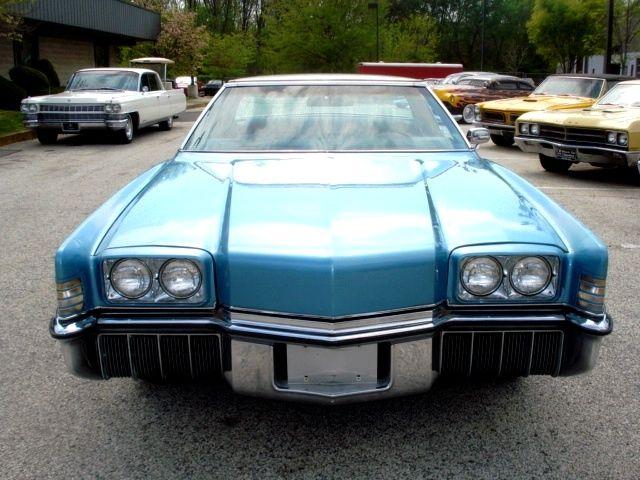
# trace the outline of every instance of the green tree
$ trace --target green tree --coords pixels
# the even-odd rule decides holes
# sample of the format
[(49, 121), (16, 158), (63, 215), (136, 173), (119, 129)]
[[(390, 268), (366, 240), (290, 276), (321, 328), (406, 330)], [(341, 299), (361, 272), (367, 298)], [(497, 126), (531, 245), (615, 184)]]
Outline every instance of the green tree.
[(615, 5), (614, 36), (615, 42), (619, 47), (621, 72), (625, 72), (628, 60), (628, 54), (631, 47), (640, 35), (640, 0), (617, 0)]
[(527, 24), (527, 28), (530, 39), (541, 56), (547, 60), (552, 69), (557, 64), (563, 72), (571, 72), (582, 57), (595, 53), (601, 48), (603, 31), (602, 30), (605, 3), (600, 0), (536, 0), (534, 6), (531, 18)]
[(246, 75), (249, 69), (256, 61), (256, 45), (254, 37), (251, 32), (237, 32), (232, 34), (222, 35), (216, 35), (212, 36), (206, 51), (202, 69), (203, 76), (209, 78), (225, 79), (239, 77)]
[(334, 0), (330, 1), (312, 0), (275, 0), (263, 6), (262, 15), (265, 27), (261, 30), (264, 36), (260, 59), (264, 70), (274, 72), (353, 72), (357, 63), (367, 58), (367, 54), (375, 49), (375, 24), (372, 20), (366, 0)]
[(390, 22), (384, 25), (381, 59), (388, 62), (432, 62), (436, 60), (437, 35), (435, 22), (427, 15), (416, 13), (395, 22)]
[(6, 38), (14, 40), (19, 40), (21, 37), (20, 33), (21, 19), (20, 12), (28, 8), (29, 0), (0, 0), (0, 38)]

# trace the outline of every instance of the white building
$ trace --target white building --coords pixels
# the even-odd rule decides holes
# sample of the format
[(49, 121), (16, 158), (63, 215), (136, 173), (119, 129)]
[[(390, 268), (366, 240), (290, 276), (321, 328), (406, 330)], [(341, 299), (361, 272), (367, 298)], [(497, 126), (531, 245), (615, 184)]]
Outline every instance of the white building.
[[(604, 73), (604, 67), (605, 59), (604, 55), (595, 55), (583, 58), (583, 73), (598, 74)], [(620, 74), (640, 78), (640, 52), (636, 51), (637, 52), (628, 52), (627, 57), (626, 68)], [(613, 55), (612, 60), (613, 63), (620, 63), (620, 55)]]

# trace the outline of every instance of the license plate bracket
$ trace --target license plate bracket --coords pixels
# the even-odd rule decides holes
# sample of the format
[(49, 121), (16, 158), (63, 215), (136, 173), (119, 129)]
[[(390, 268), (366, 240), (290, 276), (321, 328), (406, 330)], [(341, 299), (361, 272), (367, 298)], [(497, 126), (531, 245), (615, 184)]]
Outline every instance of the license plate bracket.
[(389, 383), (390, 347), (386, 342), (381, 344), (368, 344), (337, 347), (328, 347), (292, 344), (280, 344), (276, 349), (274, 370), (276, 374), (276, 386), (281, 389), (312, 394), (335, 396), (336, 395), (360, 393), (386, 387)]
[(556, 147), (555, 154), (556, 158), (561, 160), (570, 161), (576, 161), (576, 149), (572, 148)]
[(64, 122), (62, 125), (62, 131), (65, 132), (77, 132), (79, 131), (79, 127), (78, 123), (74, 122)]

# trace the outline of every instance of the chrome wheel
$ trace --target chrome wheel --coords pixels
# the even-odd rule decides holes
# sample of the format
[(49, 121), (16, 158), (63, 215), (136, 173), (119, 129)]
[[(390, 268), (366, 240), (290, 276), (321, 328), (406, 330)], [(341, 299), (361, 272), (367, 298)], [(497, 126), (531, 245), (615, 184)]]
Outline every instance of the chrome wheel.
[(128, 116), (125, 131), (125, 135), (126, 137), (130, 142), (133, 138), (133, 124), (132, 119)]

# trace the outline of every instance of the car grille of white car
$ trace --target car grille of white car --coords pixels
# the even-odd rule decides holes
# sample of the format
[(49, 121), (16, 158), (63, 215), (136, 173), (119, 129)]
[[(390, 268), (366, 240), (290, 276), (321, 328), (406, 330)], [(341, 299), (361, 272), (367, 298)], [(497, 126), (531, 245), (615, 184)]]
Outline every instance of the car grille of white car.
[(516, 376), (539, 375), (557, 375), (560, 369), (563, 339), (563, 331), (516, 331), (444, 331), (440, 338), (439, 355), (439, 371), (441, 375), (450, 376)]
[(117, 377), (131, 377), (154, 381), (175, 381), (217, 379), (221, 374), (221, 352), (219, 335), (211, 334), (100, 334), (97, 340), (100, 365), (102, 374), (105, 379)]
[(82, 104), (43, 104), (38, 108), (42, 112), (104, 112), (104, 105)]

